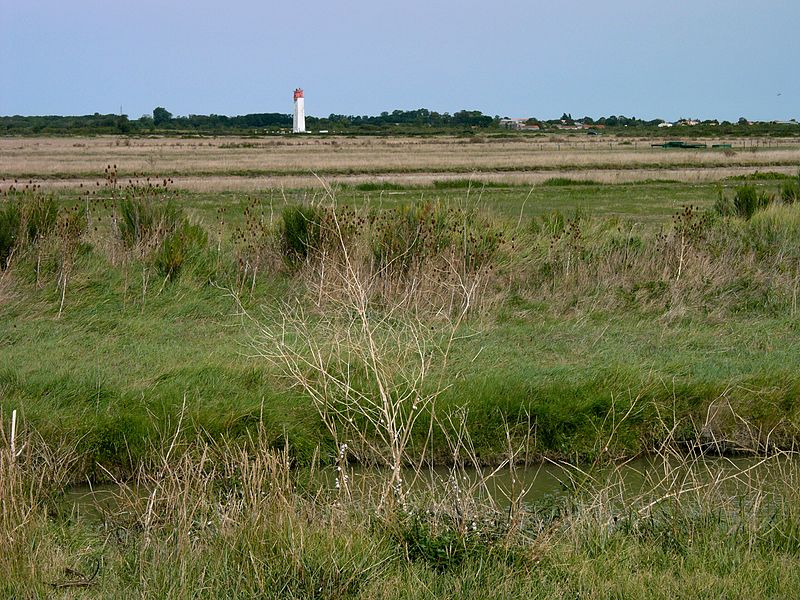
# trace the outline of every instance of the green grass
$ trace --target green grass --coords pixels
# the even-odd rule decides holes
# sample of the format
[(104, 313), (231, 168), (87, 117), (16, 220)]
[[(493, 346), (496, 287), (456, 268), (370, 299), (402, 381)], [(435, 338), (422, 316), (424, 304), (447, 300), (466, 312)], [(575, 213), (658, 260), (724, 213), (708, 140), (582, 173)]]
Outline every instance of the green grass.
[(751, 174), (730, 176), (725, 179), (728, 181), (781, 181), (794, 179), (794, 176), (782, 173), (770, 171), (760, 172), (757, 171)]
[[(23, 419), (53, 440), (65, 434), (85, 447), (87, 469), (95, 476), (94, 461), (127, 473), (158, 439), (166, 422), (176, 422), (185, 398), (192, 433), (245, 435), (262, 413), (276, 445), (286, 434), (297, 457), (306, 461), (317, 445), (326, 439), (312, 404), (297, 395), (264, 363), (249, 357), (248, 332), (232, 314), (234, 307), (221, 290), (170, 289), (145, 307), (145, 316), (138, 305), (124, 307), (119, 298), (107, 295), (69, 303), (65, 316), (56, 321), (53, 308), (35, 304), (7, 312), (0, 329), (2, 412), (20, 407)], [(490, 325), (452, 356), (453, 386), (440, 401), (442, 411), (466, 405), (478, 453), (491, 463), (504, 455), (503, 420), (517, 421), (529, 415), (539, 428), (536, 451), (554, 456), (592, 453), (596, 430), (615, 403), (622, 412), (637, 395), (642, 412), (616, 451), (635, 454), (647, 448), (639, 433), (658, 436), (650, 405), (670, 406), (675, 398), (680, 415), (703, 419), (706, 406), (727, 392), (742, 415), (773, 426), (781, 419), (797, 420), (796, 397), (800, 387), (800, 348), (796, 322), (785, 318), (739, 317), (722, 324), (700, 320), (668, 324), (648, 323), (646, 319), (596, 319), (545, 317), (535, 314), (516, 315), (506, 323)]]
[(555, 178), (550, 178), (542, 182), (540, 185), (547, 187), (555, 187), (578, 186), (584, 185), (587, 186), (593, 186), (602, 185), (598, 182), (593, 180), (581, 180), (562, 177), (557, 177)]
[[(449, 387), (438, 403), (443, 412), (465, 408), (478, 454), (488, 463), (499, 461), (505, 453), (504, 428), (508, 422), (536, 424), (535, 453), (552, 456), (591, 456), (611, 409), (624, 413), (635, 399), (636, 411), (615, 441), (618, 455), (645, 451), (661, 433), (655, 409), (674, 411), (678, 419), (703, 421), (709, 405), (723, 397), (738, 413), (766, 430), (776, 427), (775, 439), (788, 442), (799, 421), (800, 353), (797, 318), (784, 303), (767, 304), (748, 280), (721, 294), (734, 300), (729, 309), (688, 302), (680, 317), (663, 317), (670, 301), (668, 296), (651, 306), (621, 296), (605, 309), (589, 307), (615, 289), (582, 300), (582, 289), (556, 288), (557, 299), (544, 290), (510, 294), (489, 312), (466, 323), (464, 333), (471, 334), (454, 348), (444, 378)], [(205, 280), (204, 270), (186, 272), (159, 290), (160, 278), (142, 298), (141, 267), (110, 268), (106, 258), (89, 249), (79, 257), (61, 318), (58, 314), (58, 291), (51, 281), (38, 288), (32, 278), (32, 264), (22, 264), (14, 274), (13, 296), (3, 302), (0, 324), (0, 408), (4, 414), (19, 408), (23, 421), (53, 441), (65, 436), (78, 444), (84, 458), (75, 476), (105, 477), (98, 465), (124, 476), (156, 447), (169, 423), (176, 423), (185, 403), (189, 424), (186, 435), (246, 436), (261, 416), (275, 445), (287, 438), (297, 460), (307, 461), (320, 444), (330, 459), (331, 441), (309, 400), (303, 397), (265, 361), (254, 357), (250, 341), (254, 326), (236, 315), (237, 307), (221, 283)], [(259, 319), (274, 320), (279, 303), (291, 296), (294, 276), (282, 273), (260, 277), (247, 306)], [(796, 219), (794, 207), (773, 207), (757, 214), (746, 226), (755, 239), (776, 248)], [(721, 433), (736, 435), (736, 423), (730, 419), (719, 425)], [(441, 437), (437, 446), (446, 454)]]
[[(3, 307), (4, 317), (0, 330), (0, 351), (4, 356), (0, 379), (2, 411), (7, 415), (12, 408), (20, 408), (24, 420), (52, 440), (64, 434), (86, 446), (88, 468), (94, 473), (93, 464), (99, 459), (127, 472), (168, 420), (177, 418), (185, 398), (193, 430), (215, 435), (244, 429), (263, 404), (266, 416), (276, 414), (275, 439), (281, 438), (285, 429), (292, 432), (292, 403), (283, 386), (271, 380), (258, 363), (248, 359), (247, 333), (242, 331), (238, 320), (231, 316), (235, 307), (223, 290), (186, 281), (165, 287), (161, 295), (150, 294), (143, 307), (136, 284), (137, 271), (131, 274), (134, 285), (126, 294), (120, 272), (108, 269), (104, 260), (92, 254), (85, 256), (67, 301), (68, 311), (57, 320), (54, 290), (33, 291), (33, 302), (14, 302)], [(311, 430), (294, 441), (299, 452), (314, 440), (314, 427), (302, 419), (313, 417), (308, 411), (296, 423)], [(261, 289), (261, 297), (267, 299), (272, 291)]]
[[(664, 180), (609, 184), (564, 179), (559, 185), (534, 185), (484, 184), (479, 182), (460, 179), (453, 182), (441, 181), (438, 186), (413, 187), (381, 182), (369, 182), (355, 186), (344, 185), (334, 188), (338, 204), (357, 206), (377, 204), (388, 207), (422, 201), (441, 202), (455, 206), (469, 205), (483, 208), (499, 218), (516, 221), (521, 215), (525, 219), (550, 213), (555, 210), (569, 214), (580, 208), (593, 217), (618, 216), (656, 227), (668, 221), (671, 216), (682, 207), (690, 204), (701, 208), (710, 207), (716, 198), (720, 187), (730, 195), (739, 187), (738, 181), (715, 183), (686, 183)], [(173, 190), (171, 196), (190, 217), (201, 222), (211, 233), (216, 231), (219, 218), (218, 209), (225, 206), (226, 236), (237, 225), (242, 225), (244, 208), (256, 203), (265, 219), (278, 219), (283, 208), (288, 204), (326, 200), (322, 190), (269, 190), (250, 192), (196, 192)], [(82, 196), (76, 191), (64, 191), (60, 197), (65, 205), (95, 203), (93, 196)], [(755, 181), (759, 190), (778, 194), (783, 180)], [(109, 193), (101, 188), (96, 194), (104, 198)]]
[[(98, 581), (79, 597), (118, 597), (132, 592), (142, 598), (453, 598), (666, 598), (792, 598), (800, 585), (800, 564), (796, 553), (748, 549), (746, 542), (732, 542), (719, 531), (708, 540), (687, 542), (685, 548), (670, 550), (657, 543), (615, 536), (611, 539), (587, 540), (575, 549), (566, 543), (549, 549), (543, 560), (533, 560), (527, 548), (467, 553), (464, 567), (442, 573), (429, 565), (405, 562), (400, 548), (365, 531), (314, 532), (315, 527), (295, 527), (296, 531), (255, 531), (262, 539), (232, 531), (189, 553), (171, 553), (166, 546), (138, 553), (131, 549), (112, 547), (102, 555), (97, 537), (83, 535), (74, 525), (64, 533), (37, 533), (35, 543), (48, 549), (58, 549), (64, 556), (54, 562), (61, 567), (90, 573), (94, 565), (91, 554), (102, 556), (104, 562)], [(39, 578), (21, 578), (15, 572), (0, 590), (13, 598), (52, 594), (54, 589)], [(65, 582), (56, 568), (44, 568), (42, 576)], [(305, 537), (299, 547), (295, 544), (299, 529)], [(68, 537), (56, 546), (58, 537)]]

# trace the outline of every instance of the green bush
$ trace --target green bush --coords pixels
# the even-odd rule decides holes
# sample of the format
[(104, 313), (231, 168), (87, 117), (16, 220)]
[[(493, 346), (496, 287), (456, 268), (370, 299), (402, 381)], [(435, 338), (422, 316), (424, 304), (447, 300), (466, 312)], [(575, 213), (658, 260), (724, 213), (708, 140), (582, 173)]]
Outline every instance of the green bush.
[(50, 196), (45, 196), (38, 194), (32, 194), (23, 201), (22, 207), (22, 218), (27, 236), (28, 241), (35, 242), (40, 239), (46, 237), (54, 231), (56, 226), (58, 215), (58, 208), (55, 199)]
[(733, 204), (736, 215), (748, 220), (759, 210), (763, 209), (771, 203), (772, 199), (770, 195), (765, 192), (760, 192), (754, 187), (750, 185), (746, 185), (741, 187), (737, 188), (733, 200)]
[(120, 218), (118, 224), (119, 235), (125, 246), (130, 248), (161, 235), (168, 236), (177, 229), (183, 218), (181, 211), (173, 202), (158, 203), (146, 198), (133, 197), (124, 199), (120, 205)]
[(796, 182), (787, 182), (782, 185), (780, 194), (782, 201), (786, 204), (792, 204), (800, 200), (800, 185)]
[(35, 244), (54, 233), (58, 223), (58, 207), (53, 197), (34, 192), (25, 192), (15, 197), (0, 208), (0, 269), (6, 268), (10, 257), (16, 248), (28, 243)]
[(373, 228), (371, 245), (374, 264), (380, 270), (390, 270), (395, 273), (406, 273), (412, 264), (440, 251), (451, 243), (450, 236), (455, 233), (458, 224), (453, 218), (454, 214), (440, 206), (429, 203), (401, 206), (391, 210), (383, 211), (373, 216)]
[(86, 231), (88, 223), (85, 211), (75, 206), (75, 208), (62, 210), (58, 217), (56, 230), (62, 241), (72, 241), (77, 243)]
[(579, 186), (597, 186), (602, 185), (599, 181), (593, 180), (579, 180), (562, 177), (553, 177), (555, 178), (550, 178), (540, 183), (540, 186), (549, 187)]
[(154, 256), (154, 264), (159, 274), (163, 277), (171, 280), (177, 277), (185, 263), (190, 257), (195, 256), (207, 246), (207, 233), (199, 225), (190, 223), (184, 221), (171, 233), (164, 239)]
[(118, 236), (126, 248), (140, 248), (142, 259), (153, 266), (161, 277), (171, 280), (176, 278), (190, 259), (198, 257), (208, 244), (207, 233), (201, 226), (188, 222), (182, 210), (172, 200), (162, 201), (144, 195), (125, 198), (119, 205)]
[(776, 203), (765, 210), (760, 211), (746, 224), (746, 238), (748, 245), (761, 255), (771, 255), (781, 254), (787, 257), (792, 256), (797, 256), (800, 249), (800, 205), (785, 205)]
[(503, 233), (476, 213), (459, 209), (448, 209), (443, 205), (432, 203), (422, 203), (413, 205), (403, 206), (373, 214), (370, 218), (372, 225), (370, 243), (373, 267), (387, 275), (406, 274), (413, 265), (419, 266), (446, 253), (467, 271), (474, 271), (487, 264), (490, 259), (495, 256), (502, 242)]
[(562, 213), (558, 210), (554, 210), (547, 214), (539, 216), (533, 216), (529, 224), (529, 231), (535, 235), (540, 234), (551, 236), (559, 236), (563, 234), (566, 228), (567, 221)]
[(480, 554), (485, 547), (478, 535), (472, 536), (460, 531), (451, 523), (431, 524), (429, 520), (415, 514), (410, 517), (400, 525), (396, 534), (397, 540), (404, 546), (406, 554), (412, 562), (421, 562), (425, 563), (436, 571), (441, 573), (461, 566), (467, 558), (474, 558), (474, 554)]
[(736, 209), (732, 199), (725, 195), (721, 185), (717, 185), (717, 197), (712, 208), (712, 210), (722, 217), (736, 215)]
[(20, 211), (18, 205), (13, 203), (8, 203), (0, 207), (0, 270), (5, 269), (12, 254), (18, 242), (20, 225)]
[(362, 191), (366, 192), (373, 191), (400, 191), (406, 189), (405, 186), (399, 184), (388, 182), (365, 182), (356, 185), (355, 188), (358, 191)]
[(321, 214), (318, 208), (310, 206), (287, 206), (283, 212), (280, 232), (281, 248), (285, 260), (291, 266), (296, 266), (307, 259), (310, 252), (319, 248), (321, 237)]

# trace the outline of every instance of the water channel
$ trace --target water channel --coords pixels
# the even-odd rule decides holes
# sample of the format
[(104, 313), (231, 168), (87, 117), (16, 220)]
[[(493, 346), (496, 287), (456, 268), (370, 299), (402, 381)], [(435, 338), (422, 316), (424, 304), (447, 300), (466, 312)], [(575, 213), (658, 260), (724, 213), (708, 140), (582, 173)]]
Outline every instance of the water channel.
[[(514, 501), (530, 504), (561, 497), (578, 490), (598, 492), (604, 490), (617, 498), (634, 499), (645, 495), (701, 493), (712, 488), (732, 498), (754, 489), (765, 491), (769, 488), (797, 484), (800, 480), (800, 461), (785, 455), (767, 457), (706, 457), (698, 460), (678, 459), (666, 460), (656, 457), (642, 457), (619, 464), (610, 464), (599, 467), (585, 466), (579, 467), (565, 463), (545, 462), (532, 466), (514, 468), (455, 469), (447, 467), (425, 468), (420, 471), (404, 470), (402, 475), (406, 492), (413, 497), (439, 497), (469, 494), (491, 498), (501, 509)], [(80, 517), (92, 520), (102, 520), (103, 515), (119, 511), (122, 496), (145, 498), (151, 492), (148, 488), (122, 484), (77, 485), (68, 489), (63, 499), (63, 507)], [(367, 493), (379, 493), (388, 480), (388, 471), (350, 465), (343, 473), (331, 465), (311, 476), (299, 470), (297, 478), (306, 491), (318, 490), (333, 497), (346, 486), (352, 497)]]

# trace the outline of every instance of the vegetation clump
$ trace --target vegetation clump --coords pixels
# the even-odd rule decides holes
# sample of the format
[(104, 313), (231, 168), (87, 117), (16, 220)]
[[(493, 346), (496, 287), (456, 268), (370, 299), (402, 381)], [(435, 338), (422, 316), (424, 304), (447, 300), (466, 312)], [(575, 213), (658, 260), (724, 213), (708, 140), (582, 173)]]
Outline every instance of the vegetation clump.
[(800, 202), (800, 171), (799, 171), (796, 179), (792, 181), (787, 181), (781, 186), (780, 195), (782, 201), (786, 204), (792, 204), (796, 202)]
[(759, 191), (753, 186), (749, 185), (745, 185), (737, 189), (733, 198), (733, 204), (736, 215), (746, 220), (751, 218), (758, 210), (762, 210), (772, 202), (772, 196), (765, 192)]
[(118, 235), (125, 246), (129, 249), (138, 246), (157, 245), (177, 229), (182, 219), (179, 209), (172, 201), (159, 202), (145, 195), (134, 195), (121, 199), (119, 206)]
[(757, 212), (764, 209), (772, 203), (774, 198), (771, 194), (763, 190), (759, 190), (753, 185), (747, 184), (736, 188), (732, 198), (726, 196), (723, 192), (721, 188), (718, 189), (716, 201), (713, 208), (716, 213), (722, 216), (735, 216), (748, 221)]
[(170, 279), (177, 277), (185, 263), (193, 256), (197, 255), (205, 249), (208, 243), (208, 237), (206, 231), (199, 225), (184, 221), (164, 238), (159, 247), (154, 253), (153, 262), (158, 273), (163, 277)]
[(541, 186), (550, 187), (579, 186), (591, 186), (602, 185), (597, 181), (586, 179), (576, 179), (561, 177), (554, 177), (547, 179), (540, 184)]
[(17, 245), (20, 232), (20, 213), (19, 208), (16, 204), (9, 202), (5, 202), (0, 207), (0, 270), (6, 269)]
[(295, 268), (307, 260), (315, 251), (319, 250), (321, 235), (321, 212), (317, 207), (309, 206), (290, 206), (283, 209), (280, 233), (281, 239), (281, 250), (288, 265)]
[(45, 194), (34, 187), (23, 190), (13, 190), (0, 205), (0, 269), (6, 269), (13, 254), (18, 250), (35, 247), (48, 238), (52, 236), (56, 229), (58, 218), (58, 206), (55, 199), (50, 195)]
[(159, 184), (132, 182), (122, 188), (118, 188), (116, 168), (110, 165), (107, 169), (107, 185), (112, 201), (112, 232), (121, 246), (123, 254), (132, 256), (155, 268), (156, 273), (166, 281), (175, 279), (188, 261), (200, 258), (208, 244), (208, 234), (201, 225), (191, 222), (168, 192), (168, 179)]

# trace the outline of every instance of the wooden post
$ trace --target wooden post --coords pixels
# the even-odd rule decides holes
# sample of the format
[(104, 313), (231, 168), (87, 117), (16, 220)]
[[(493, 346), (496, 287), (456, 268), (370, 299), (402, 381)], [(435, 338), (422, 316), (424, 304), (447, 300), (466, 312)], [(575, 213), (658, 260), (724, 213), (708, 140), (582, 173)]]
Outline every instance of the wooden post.
[(12, 463), (15, 459), (16, 455), (15, 441), (16, 429), (16, 424), (17, 412), (15, 408), (12, 412), (11, 434), (10, 443), (11, 455)]

